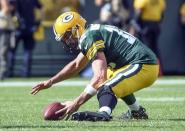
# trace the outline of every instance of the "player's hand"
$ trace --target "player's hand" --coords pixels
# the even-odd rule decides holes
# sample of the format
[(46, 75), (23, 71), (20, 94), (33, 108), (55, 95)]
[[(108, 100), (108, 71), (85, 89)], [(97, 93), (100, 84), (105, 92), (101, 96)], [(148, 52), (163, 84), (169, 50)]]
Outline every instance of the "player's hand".
[(41, 90), (46, 89), (52, 86), (52, 81), (50, 80), (46, 81), (40, 83), (33, 87), (32, 88), (31, 94), (35, 95), (36, 94)]
[(68, 120), (72, 113), (73, 113), (78, 110), (79, 106), (78, 106), (72, 101), (68, 101), (62, 104), (65, 106), (65, 107), (60, 110), (59, 109), (56, 113), (55, 111), (56, 114), (61, 113), (65, 112), (64, 113), (63, 118), (62, 119), (66, 117), (65, 121), (66, 120)]

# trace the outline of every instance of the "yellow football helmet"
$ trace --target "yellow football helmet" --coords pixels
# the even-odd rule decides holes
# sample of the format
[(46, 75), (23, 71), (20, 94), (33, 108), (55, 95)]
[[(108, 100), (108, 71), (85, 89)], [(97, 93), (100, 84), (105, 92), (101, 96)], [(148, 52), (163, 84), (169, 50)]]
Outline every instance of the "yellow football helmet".
[(72, 33), (73, 37), (74, 37), (79, 39), (82, 34), (85, 30), (85, 28), (86, 20), (82, 17), (76, 12), (66, 12), (64, 13), (57, 18), (54, 24), (53, 28), (55, 35), (55, 39), (58, 41), (60, 41), (65, 34), (66, 32), (70, 31)]

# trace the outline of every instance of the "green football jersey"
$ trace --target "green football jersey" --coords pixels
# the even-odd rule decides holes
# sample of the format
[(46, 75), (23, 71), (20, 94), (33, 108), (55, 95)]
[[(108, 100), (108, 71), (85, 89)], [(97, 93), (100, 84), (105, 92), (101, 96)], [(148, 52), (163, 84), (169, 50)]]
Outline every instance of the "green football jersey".
[(107, 62), (107, 64), (113, 68), (119, 68), (125, 65), (132, 64), (137, 64), (141, 63), (146, 64), (155, 64), (157, 63), (157, 59), (154, 53), (140, 41), (136, 38), (130, 34), (114, 26), (107, 25), (93, 24), (87, 28), (87, 29), (85, 33), (81, 36), (79, 44), (79, 47), (82, 53), (91, 61), (96, 57), (98, 51), (103, 51), (105, 55)]

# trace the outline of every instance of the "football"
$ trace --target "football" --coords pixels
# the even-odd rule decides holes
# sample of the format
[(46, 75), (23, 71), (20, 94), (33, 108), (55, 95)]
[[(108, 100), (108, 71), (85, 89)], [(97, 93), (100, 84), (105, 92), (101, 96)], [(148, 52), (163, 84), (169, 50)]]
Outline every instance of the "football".
[(63, 113), (55, 114), (55, 112), (65, 107), (64, 105), (63, 105), (59, 102), (54, 102), (50, 104), (44, 108), (43, 114), (44, 120), (61, 120), (61, 117), (65, 114)]

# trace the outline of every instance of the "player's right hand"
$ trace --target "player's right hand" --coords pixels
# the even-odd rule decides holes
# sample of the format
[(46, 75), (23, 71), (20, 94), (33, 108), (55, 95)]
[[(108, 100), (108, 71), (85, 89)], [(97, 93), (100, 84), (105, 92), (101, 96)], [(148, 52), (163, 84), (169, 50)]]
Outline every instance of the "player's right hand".
[(41, 90), (46, 89), (52, 86), (52, 81), (50, 80), (46, 81), (40, 83), (33, 87), (32, 88), (31, 94), (35, 95), (36, 94)]

